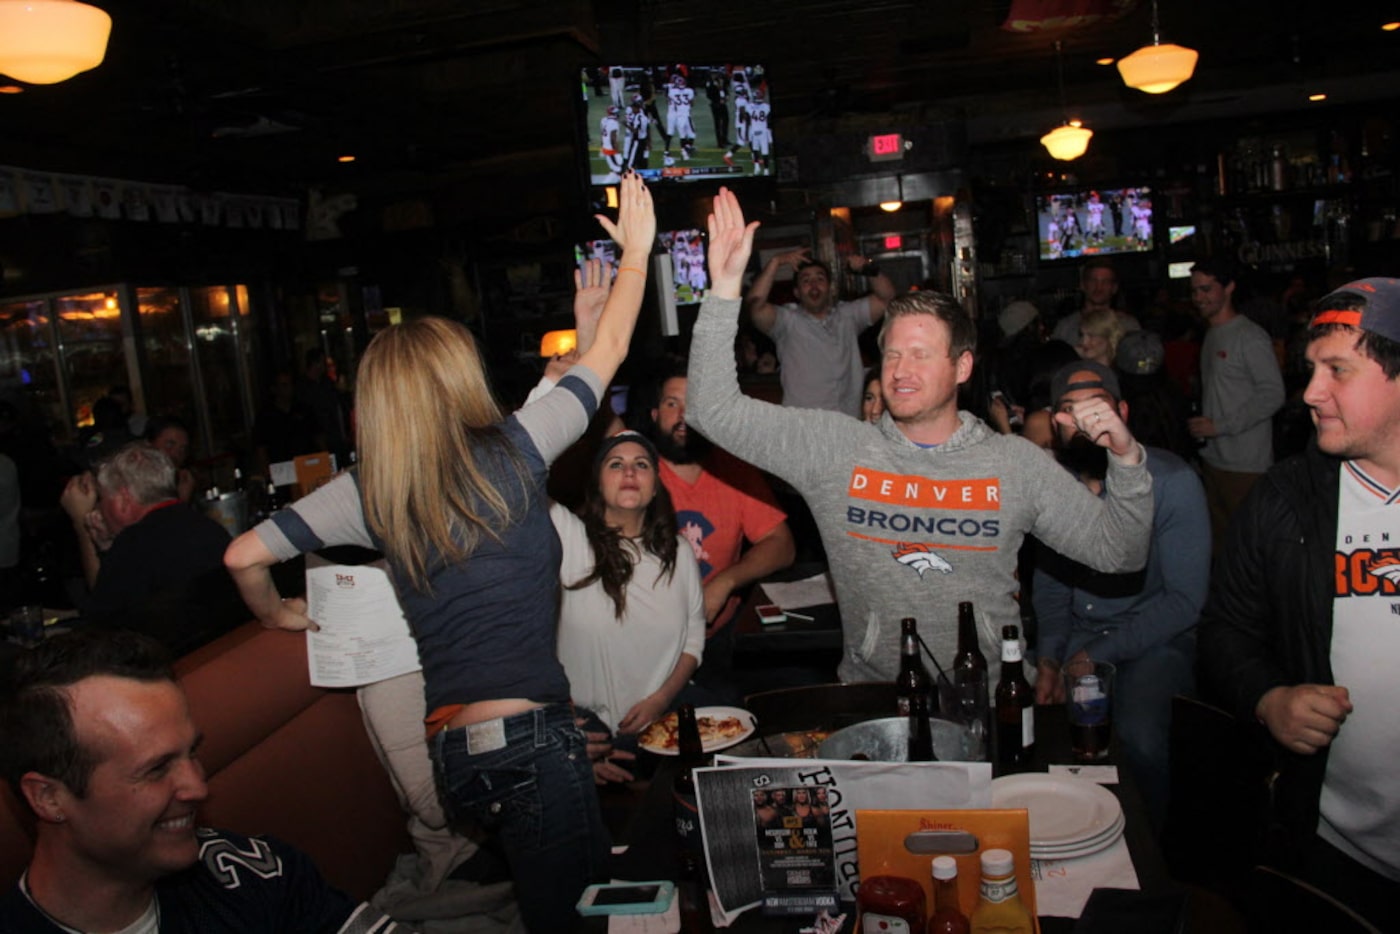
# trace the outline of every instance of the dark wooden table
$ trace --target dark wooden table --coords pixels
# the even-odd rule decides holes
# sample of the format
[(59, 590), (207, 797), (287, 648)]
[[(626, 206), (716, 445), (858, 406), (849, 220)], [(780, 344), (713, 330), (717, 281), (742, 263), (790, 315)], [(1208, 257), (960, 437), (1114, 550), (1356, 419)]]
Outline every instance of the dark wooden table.
[[(840, 651), (842, 647), (841, 617), (837, 605), (833, 603), (793, 609), (797, 612), (814, 617), (810, 620), (790, 618), (783, 623), (762, 624), (755, 611), (756, 606), (772, 602), (766, 595), (761, 582), (752, 587), (736, 618), (736, 655), (766, 653), (776, 657), (821, 651)], [(801, 580), (826, 571), (825, 564), (808, 563), (792, 566), (772, 576), (772, 581), (790, 581)]]
[[(675, 758), (662, 758), (651, 780), (620, 789), (604, 789), (604, 809), (615, 832), (615, 844), (626, 844), (626, 851), (614, 857), (612, 871), (613, 878), (639, 880), (677, 878), (679, 870), (672, 820), (671, 786), (678, 767)], [(1143, 802), (1125, 769), (1120, 767), (1119, 784), (1107, 786), (1118, 798), (1124, 809), (1125, 837), (1144, 896), (1180, 895), (1180, 888), (1173, 883), (1148, 822)], [(1068, 725), (1063, 705), (1036, 707), (1037, 744), (1033, 761), (1025, 771), (1045, 771), (1050, 764), (1071, 763)], [(802, 919), (767, 918), (752, 910), (741, 916), (729, 930), (759, 934), (785, 934), (799, 930), (807, 922)], [(1042, 934), (1067, 934), (1074, 929), (1075, 919), (1041, 917)], [(591, 921), (587, 930), (606, 931), (606, 925)], [(707, 911), (700, 930), (710, 930)], [(875, 716), (885, 716), (884, 710), (870, 712)], [(822, 724), (812, 723), (809, 728), (820, 728)]]

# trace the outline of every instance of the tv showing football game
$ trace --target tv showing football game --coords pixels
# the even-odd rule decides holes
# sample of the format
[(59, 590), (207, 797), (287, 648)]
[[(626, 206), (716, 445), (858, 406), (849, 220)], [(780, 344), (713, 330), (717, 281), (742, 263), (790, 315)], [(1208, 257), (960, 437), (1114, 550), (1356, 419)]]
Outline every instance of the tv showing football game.
[(703, 234), (699, 229), (687, 229), (659, 233), (658, 238), (664, 251), (671, 257), (675, 300), (677, 305), (697, 304), (702, 301), (708, 287), (708, 274)]
[(1040, 260), (1045, 261), (1116, 254), (1151, 252), (1154, 248), (1153, 215), (1150, 187), (1111, 188), (1039, 194), (1035, 196)]
[(596, 186), (615, 184), (629, 167), (650, 183), (722, 182), (775, 174), (768, 82), (764, 67), (753, 64), (592, 65), (582, 69), (581, 91), (589, 181)]

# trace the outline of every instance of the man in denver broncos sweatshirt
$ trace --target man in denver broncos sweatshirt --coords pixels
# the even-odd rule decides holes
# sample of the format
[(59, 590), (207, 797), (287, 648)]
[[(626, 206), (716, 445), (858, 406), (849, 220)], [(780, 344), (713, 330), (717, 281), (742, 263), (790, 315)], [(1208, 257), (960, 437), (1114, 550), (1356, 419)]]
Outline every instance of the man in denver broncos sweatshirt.
[(950, 296), (929, 292), (912, 293), (891, 301), (882, 330), (884, 417), (873, 425), (833, 412), (779, 407), (741, 394), (733, 355), (742, 279), (757, 224), (746, 225), (734, 194), (722, 188), (709, 221), (712, 289), (701, 309), (691, 345), (687, 420), (719, 446), (790, 483), (805, 497), (822, 535), (842, 617), (844, 650), (838, 673), (843, 681), (892, 680), (898, 668), (900, 618), (912, 615), (938, 658), (950, 661), (955, 651), (957, 603), (971, 600), (976, 608), (982, 652), (999, 658), (1001, 625), (1019, 623), (1016, 555), (1025, 534), (1033, 534), (1056, 551), (1101, 571), (1120, 572), (1142, 568), (1148, 551), (1153, 505), (1144, 452), (1112, 407), (1100, 398), (1072, 405), (1054, 417), (1110, 450), (1106, 498), (1095, 498), (1045, 452), (1019, 437), (1001, 435), (956, 406), (957, 387), (971, 376), (976, 327)]

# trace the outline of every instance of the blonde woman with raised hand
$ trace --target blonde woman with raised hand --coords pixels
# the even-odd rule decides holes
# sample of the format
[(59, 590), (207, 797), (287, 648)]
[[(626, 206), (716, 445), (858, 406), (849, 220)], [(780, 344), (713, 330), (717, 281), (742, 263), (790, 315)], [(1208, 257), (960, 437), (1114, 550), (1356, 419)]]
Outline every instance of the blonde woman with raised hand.
[(302, 600), (281, 600), (268, 571), (276, 562), (332, 544), (359, 544), (383, 551), (423, 662), (429, 747), (442, 803), (450, 821), (469, 821), (498, 836), (511, 868), (523, 919), (531, 932), (569, 931), (580, 921), (573, 907), (585, 885), (604, 876), (608, 849), (585, 742), (571, 715), (568, 681), (554, 651), (560, 545), (549, 518), (545, 484), (550, 463), (582, 434), (627, 351), (643, 295), (656, 222), (649, 192), (634, 174), (621, 181), (619, 219), (597, 218), (622, 249), (618, 275), (609, 292), (607, 267), (597, 263), (575, 276), (580, 291), (607, 296), (593, 339), (577, 363), (542, 399), (506, 417), (493, 398), (470, 331), (441, 318), (420, 318), (388, 329), (371, 341), (360, 366), (356, 396), (360, 465), (233, 542), (225, 559), (250, 607), (265, 625), (289, 629), (314, 628)]

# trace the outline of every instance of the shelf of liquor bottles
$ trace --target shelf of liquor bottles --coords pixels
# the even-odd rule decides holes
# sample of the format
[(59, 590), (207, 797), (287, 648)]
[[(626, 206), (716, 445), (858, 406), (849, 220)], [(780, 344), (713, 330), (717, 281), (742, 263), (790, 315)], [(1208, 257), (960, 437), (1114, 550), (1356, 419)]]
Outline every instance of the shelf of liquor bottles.
[(1375, 263), (1390, 263), (1400, 242), (1400, 194), (1397, 190), (1397, 152), (1394, 122), (1372, 117), (1324, 128), (1283, 129), (1240, 136), (1217, 152), (1210, 209), (1220, 244), (1244, 263), (1263, 269), (1295, 268), (1298, 264), (1319, 263), (1329, 270), (1353, 267), (1376, 273)]

